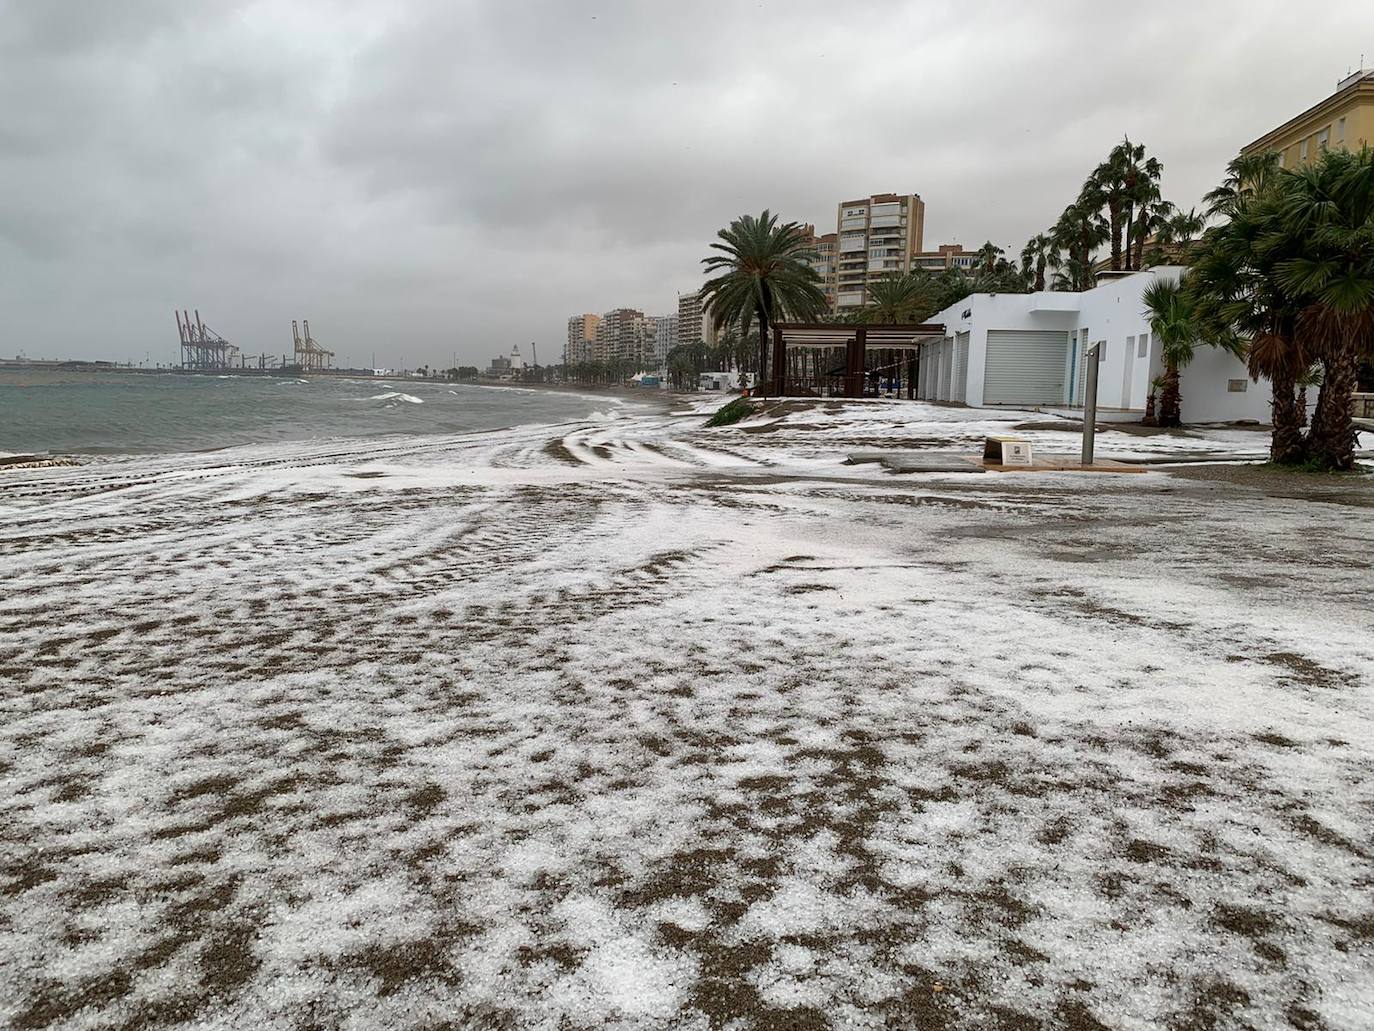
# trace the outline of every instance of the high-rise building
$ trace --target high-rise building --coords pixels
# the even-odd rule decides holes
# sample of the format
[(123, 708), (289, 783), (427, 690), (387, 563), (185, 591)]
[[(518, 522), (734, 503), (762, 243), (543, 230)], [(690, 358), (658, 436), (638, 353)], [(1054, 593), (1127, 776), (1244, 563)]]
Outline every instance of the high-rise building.
[(935, 272), (953, 268), (971, 270), (977, 263), (977, 253), (965, 250), (960, 243), (940, 244), (936, 251), (923, 251), (912, 255), (911, 265), (912, 269), (924, 269)]
[(667, 365), (667, 354), (680, 344), (679, 315), (653, 316), (652, 318), (655, 328), (652, 359), (654, 369), (664, 369)]
[(867, 302), (867, 284), (877, 277), (910, 272), (913, 256), (922, 252), (924, 204), (919, 195), (878, 194), (864, 199), (841, 202), (837, 207), (837, 221), (835, 310), (846, 311), (861, 307)]
[(814, 225), (807, 224), (802, 227), (808, 248), (814, 255), (807, 263), (816, 271), (821, 280), (821, 288), (825, 294), (828, 307), (833, 310), (835, 306), (836, 284), (836, 262), (838, 235), (834, 233), (817, 236)]
[(598, 322), (593, 348), (593, 358), (600, 361), (623, 360), (645, 363), (653, 359), (655, 340), (657, 336), (657, 324), (640, 310), (621, 308), (605, 313)]
[(595, 313), (571, 316), (568, 321), (568, 333), (564, 361), (568, 364), (590, 361), (596, 338), (596, 333), (601, 317)]
[(709, 310), (703, 306), (700, 291), (678, 295), (677, 337), (678, 343), (684, 346), (694, 346), (700, 344), (715, 346), (718, 335), (712, 323)]

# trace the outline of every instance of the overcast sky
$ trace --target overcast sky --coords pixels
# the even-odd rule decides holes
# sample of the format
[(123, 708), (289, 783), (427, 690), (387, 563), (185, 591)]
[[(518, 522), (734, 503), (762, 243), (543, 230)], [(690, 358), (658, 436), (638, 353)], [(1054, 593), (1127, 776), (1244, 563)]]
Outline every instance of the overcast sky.
[(926, 243), (994, 241), (1012, 251), (1054, 219), (1092, 167), (1125, 132), (1163, 161), (1166, 197), (1193, 206), (1239, 147), (1328, 94), (1347, 69), (1374, 62), (1374, 2), (1334, 2), (963, 3), (780, 0), (712, 3), (436, 0), (248, 3), (175, 0), (0, 0), (0, 355), (171, 360), (176, 350), (172, 307), (198, 307), (208, 323), (250, 353), (290, 351), (290, 319), (308, 317), (317, 339), (357, 365), (472, 361), (536, 340), (544, 362), (561, 352), (568, 314), (629, 306), (666, 314), (700, 281), (699, 262), (716, 230), (738, 214), (766, 207), (833, 232), (836, 202), (877, 192), (918, 192), (927, 204)]

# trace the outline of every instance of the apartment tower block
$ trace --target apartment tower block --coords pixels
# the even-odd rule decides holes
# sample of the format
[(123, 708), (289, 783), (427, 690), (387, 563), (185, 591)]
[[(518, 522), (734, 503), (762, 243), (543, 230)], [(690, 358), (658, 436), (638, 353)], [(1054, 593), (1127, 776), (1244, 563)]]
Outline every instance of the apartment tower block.
[(911, 270), (913, 257), (923, 252), (924, 203), (918, 195), (879, 194), (863, 199), (841, 202), (837, 207), (837, 241), (835, 253), (835, 311), (847, 311), (862, 307), (868, 300), (867, 286), (873, 279), (894, 274), (905, 274)]
[(566, 349), (564, 355), (564, 360), (568, 365), (591, 361), (597, 333), (597, 329), (601, 319), (600, 315), (587, 313), (569, 317)]

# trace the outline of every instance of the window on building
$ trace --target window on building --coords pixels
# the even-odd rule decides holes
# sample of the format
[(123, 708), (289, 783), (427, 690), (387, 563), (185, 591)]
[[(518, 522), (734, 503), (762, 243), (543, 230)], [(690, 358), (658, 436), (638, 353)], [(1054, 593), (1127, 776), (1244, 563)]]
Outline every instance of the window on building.
[(1105, 363), (1107, 356), (1106, 340), (1098, 342), (1097, 346), (1098, 350), (1097, 351), (1099, 363)]
[(1286, 161), (1286, 150), (1280, 150), (1278, 153), (1278, 167), (1282, 168), (1285, 167)]
[(1308, 156), (1308, 138), (1303, 138), (1300, 143), (1299, 148), (1299, 155), (1300, 161), (1306, 161)]
[(1346, 118), (1343, 117), (1338, 120), (1337, 127), (1337, 140), (1338, 144), (1343, 146), (1345, 142), (1345, 132)]
[(1327, 150), (1329, 146), (1330, 128), (1329, 126), (1320, 130), (1317, 134), (1317, 148), (1318, 152), (1323, 152)]
[(1144, 358), (1147, 356), (1150, 337), (1150, 333), (1146, 333), (1139, 336), (1138, 341), (1138, 349), (1137, 358)]
[(1136, 338), (1135, 336), (1128, 336), (1126, 339), (1126, 345), (1125, 352), (1127, 357), (1129, 358), (1135, 348)]

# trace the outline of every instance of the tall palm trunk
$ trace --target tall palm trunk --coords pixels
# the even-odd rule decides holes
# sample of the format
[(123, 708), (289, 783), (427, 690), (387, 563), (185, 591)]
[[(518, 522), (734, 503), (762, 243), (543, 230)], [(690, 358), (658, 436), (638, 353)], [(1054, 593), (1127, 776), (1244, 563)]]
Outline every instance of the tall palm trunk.
[(1325, 468), (1336, 470), (1348, 470), (1354, 467), (1354, 442), (1355, 438), (1351, 397), (1356, 383), (1357, 364), (1353, 347), (1343, 341), (1336, 351), (1323, 361), (1324, 374), (1309, 436), (1312, 457)]
[(1111, 239), (1111, 262), (1110, 266), (1113, 271), (1121, 271), (1122, 253), (1122, 216), (1120, 200), (1109, 200), (1108, 204)]
[(1181, 395), (1179, 370), (1175, 365), (1166, 366), (1160, 400), (1158, 424), (1163, 427), (1176, 427), (1182, 425), (1181, 416)]
[(758, 315), (759, 329), (759, 369), (758, 382), (756, 386), (756, 393), (766, 394), (769, 389), (767, 382), (768, 357), (767, 353), (768, 337), (768, 324), (766, 312), (760, 311)]
[(1277, 464), (1298, 464), (1304, 460), (1306, 449), (1302, 430), (1305, 413), (1298, 405), (1295, 395), (1295, 381), (1290, 371), (1279, 368), (1275, 370), (1271, 379), (1272, 393), (1272, 428), (1270, 460)]
[(1133, 270), (1139, 270), (1143, 264), (1143, 255), (1149, 220), (1148, 210), (1147, 206), (1142, 206), (1137, 225), (1134, 244), (1134, 252), (1132, 260), (1128, 267)]

